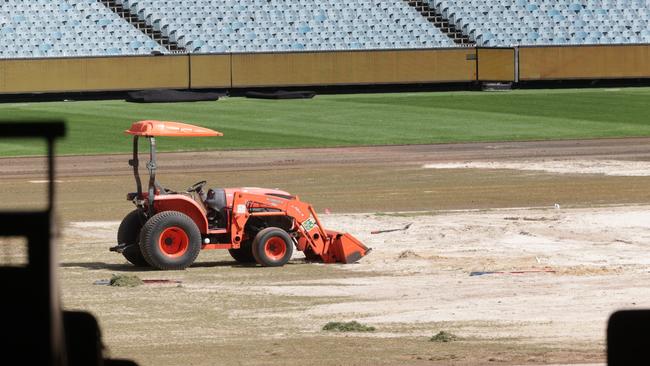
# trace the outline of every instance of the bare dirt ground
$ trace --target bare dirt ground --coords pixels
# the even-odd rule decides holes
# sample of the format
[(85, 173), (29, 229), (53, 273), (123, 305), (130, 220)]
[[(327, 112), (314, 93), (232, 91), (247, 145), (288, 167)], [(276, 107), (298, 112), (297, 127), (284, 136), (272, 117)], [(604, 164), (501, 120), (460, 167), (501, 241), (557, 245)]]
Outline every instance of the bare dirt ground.
[[(351, 232), (374, 250), (356, 265), (307, 264), (298, 255), (283, 269), (238, 266), (224, 251), (205, 251), (190, 270), (175, 272), (137, 270), (107, 248), (114, 243), (118, 222), (131, 208), (123, 198), (133, 185), (125, 156), (62, 157), (59, 161), (58, 203), (63, 230), (60, 240), (60, 275), (64, 307), (92, 311), (100, 320), (106, 345), (113, 356), (134, 358), (143, 365), (286, 364), (346, 365), (351, 364), (571, 364), (604, 362), (605, 327), (608, 316), (616, 309), (650, 307), (649, 258), (645, 255), (650, 235), (649, 139), (374, 147), (362, 148), (161, 154), (161, 182), (178, 190), (205, 177), (215, 186), (276, 186), (299, 194), (322, 211), (328, 207), (334, 214), (321, 216), (328, 227)], [(1, 159), (0, 203), (17, 208), (37, 206), (43, 185), (39, 158)], [(146, 285), (129, 289), (95, 285), (94, 281), (108, 278), (113, 274), (135, 274), (146, 279), (173, 279), (183, 281), (181, 285)], [(377, 327), (376, 332), (334, 334), (320, 330), (326, 322), (351, 320)], [(456, 334), (461, 340), (447, 343), (430, 342), (428, 338), (442, 330)], [(407, 231), (370, 235), (371, 230), (401, 227), (413, 223)]]

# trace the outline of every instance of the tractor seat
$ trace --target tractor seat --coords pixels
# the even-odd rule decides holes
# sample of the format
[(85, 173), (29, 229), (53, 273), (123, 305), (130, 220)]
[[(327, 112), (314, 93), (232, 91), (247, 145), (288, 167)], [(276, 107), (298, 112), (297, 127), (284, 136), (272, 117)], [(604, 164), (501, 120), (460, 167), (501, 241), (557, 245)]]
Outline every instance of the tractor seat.
[(227, 216), (226, 207), (227, 203), (225, 191), (222, 189), (208, 189), (204, 203), (207, 209), (207, 216), (210, 228), (223, 228), (227, 227)]
[(226, 198), (225, 190), (220, 188), (214, 189), (210, 188), (207, 193), (205, 203), (206, 207), (221, 213), (223, 209), (226, 208), (227, 203)]

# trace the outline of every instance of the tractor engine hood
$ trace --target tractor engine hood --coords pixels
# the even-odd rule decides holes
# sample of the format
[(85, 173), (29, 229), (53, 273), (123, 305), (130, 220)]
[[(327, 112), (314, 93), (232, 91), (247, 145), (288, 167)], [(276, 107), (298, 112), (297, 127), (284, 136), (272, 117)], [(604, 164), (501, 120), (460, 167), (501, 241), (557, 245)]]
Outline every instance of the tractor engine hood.
[(254, 187), (237, 187), (235, 188), (224, 188), (226, 196), (227, 206), (232, 207), (233, 198), (235, 192), (241, 192), (254, 194), (265, 195), (271, 195), (289, 199), (295, 197), (287, 192), (282, 190)]

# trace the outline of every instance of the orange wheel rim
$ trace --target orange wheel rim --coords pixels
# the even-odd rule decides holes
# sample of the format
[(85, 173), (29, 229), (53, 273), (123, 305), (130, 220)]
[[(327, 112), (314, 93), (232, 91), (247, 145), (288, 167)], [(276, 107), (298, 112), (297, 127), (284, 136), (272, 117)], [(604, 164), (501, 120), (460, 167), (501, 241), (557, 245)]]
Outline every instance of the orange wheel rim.
[(187, 251), (189, 244), (189, 237), (183, 229), (178, 227), (169, 227), (162, 232), (159, 238), (159, 247), (161, 251), (165, 256), (174, 258), (182, 256)]
[(276, 237), (272, 237), (265, 242), (264, 249), (265, 253), (268, 258), (272, 260), (277, 261), (283, 258), (287, 251), (287, 247), (285, 242), (282, 238)]

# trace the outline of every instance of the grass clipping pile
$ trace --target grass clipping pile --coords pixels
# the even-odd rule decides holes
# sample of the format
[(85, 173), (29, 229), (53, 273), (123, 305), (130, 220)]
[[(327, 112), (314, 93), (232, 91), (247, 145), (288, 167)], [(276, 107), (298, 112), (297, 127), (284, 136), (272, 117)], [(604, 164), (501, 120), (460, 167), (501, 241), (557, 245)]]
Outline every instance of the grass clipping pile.
[(436, 335), (432, 336), (429, 340), (430, 342), (445, 343), (454, 341), (459, 340), (457, 336), (449, 332), (447, 332), (443, 330), (443, 331), (438, 332)]
[(321, 328), (325, 331), (346, 332), (372, 332), (377, 329), (375, 327), (362, 324), (356, 321), (352, 321), (348, 322), (329, 322)]
[(142, 285), (143, 281), (139, 277), (135, 275), (113, 275), (110, 280), (109, 283), (110, 286), (119, 287), (136, 287)]

